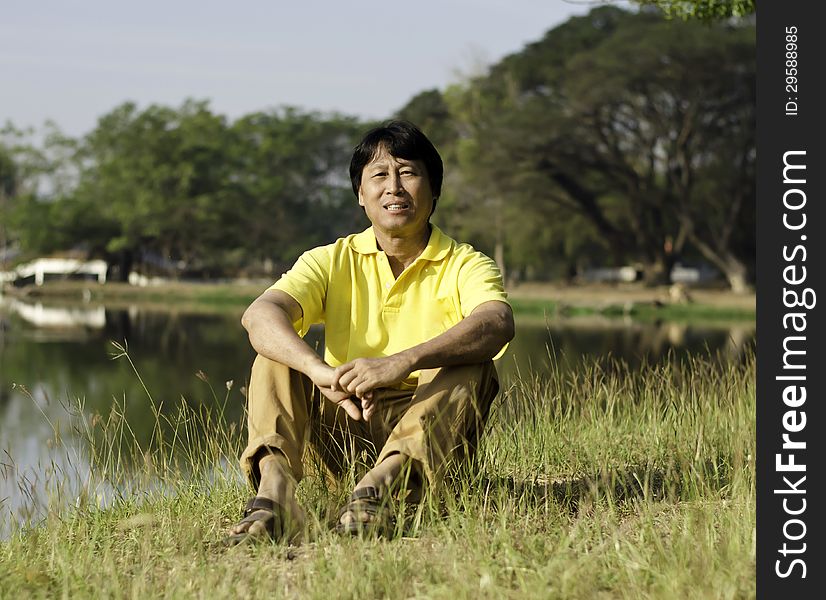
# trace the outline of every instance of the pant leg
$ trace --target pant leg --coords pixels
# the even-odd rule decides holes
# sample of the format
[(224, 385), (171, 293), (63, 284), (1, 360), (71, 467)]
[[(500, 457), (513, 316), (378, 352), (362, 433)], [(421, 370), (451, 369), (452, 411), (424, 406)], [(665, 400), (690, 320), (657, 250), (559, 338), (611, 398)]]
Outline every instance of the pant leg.
[(282, 451), (297, 482), (304, 476), (304, 457), (308, 438), (315, 453), (328, 470), (337, 475), (341, 473), (348, 458), (371, 447), (361, 424), (347, 417), (345, 411), (322, 396), (307, 376), (286, 366), (259, 355), (255, 359), (251, 373), (247, 397), (248, 425), (248, 443), (240, 458), (241, 467), (253, 487), (257, 489), (260, 479), (255, 457), (264, 448)]
[(498, 376), (491, 360), (483, 363), (424, 370), (420, 372), (418, 386), (409, 401), (402, 395), (387, 398), (385, 423), (391, 427), (378, 458), (378, 463), (391, 454), (398, 452), (419, 461), (431, 485), (438, 485), (447, 471), (471, 458), (487, 419), (491, 405), (499, 389)]

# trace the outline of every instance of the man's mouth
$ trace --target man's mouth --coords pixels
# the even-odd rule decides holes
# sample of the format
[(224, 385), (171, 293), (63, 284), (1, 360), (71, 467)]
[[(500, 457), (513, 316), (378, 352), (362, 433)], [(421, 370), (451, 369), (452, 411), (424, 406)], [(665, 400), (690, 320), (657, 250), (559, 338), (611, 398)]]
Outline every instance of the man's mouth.
[(406, 202), (395, 202), (384, 205), (384, 209), (390, 212), (400, 212), (409, 208), (410, 204)]

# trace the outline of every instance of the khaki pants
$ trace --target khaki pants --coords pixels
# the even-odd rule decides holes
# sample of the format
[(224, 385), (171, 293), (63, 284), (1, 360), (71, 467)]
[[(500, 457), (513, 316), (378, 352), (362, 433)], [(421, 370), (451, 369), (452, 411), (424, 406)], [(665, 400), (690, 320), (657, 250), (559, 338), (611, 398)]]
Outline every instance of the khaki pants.
[(378, 389), (374, 391), (377, 409), (369, 422), (353, 420), (338, 406), (324, 397), (307, 376), (259, 355), (253, 364), (248, 393), (248, 444), (240, 459), (241, 465), (252, 486), (257, 489), (260, 477), (254, 457), (263, 448), (279, 449), (286, 457), (297, 482), (304, 475), (304, 459), (307, 442), (332, 476), (341, 476), (349, 462), (362, 457), (376, 458), (376, 465), (391, 454), (400, 453), (413, 459), (432, 485), (440, 481), (447, 470), (471, 456), (499, 387), (497, 374), (492, 362), (422, 370), (416, 390)]

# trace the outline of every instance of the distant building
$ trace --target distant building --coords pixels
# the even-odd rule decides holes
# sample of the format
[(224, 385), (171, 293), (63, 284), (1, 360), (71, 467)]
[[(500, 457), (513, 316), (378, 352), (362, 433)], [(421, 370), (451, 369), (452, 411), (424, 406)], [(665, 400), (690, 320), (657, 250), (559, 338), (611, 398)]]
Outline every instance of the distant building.
[(107, 263), (102, 260), (83, 260), (72, 258), (39, 258), (29, 262), (19, 265), (12, 271), (0, 273), (0, 281), (19, 285), (27, 283), (31, 280), (36, 285), (42, 285), (47, 278), (76, 278), (93, 279), (100, 283), (106, 283)]

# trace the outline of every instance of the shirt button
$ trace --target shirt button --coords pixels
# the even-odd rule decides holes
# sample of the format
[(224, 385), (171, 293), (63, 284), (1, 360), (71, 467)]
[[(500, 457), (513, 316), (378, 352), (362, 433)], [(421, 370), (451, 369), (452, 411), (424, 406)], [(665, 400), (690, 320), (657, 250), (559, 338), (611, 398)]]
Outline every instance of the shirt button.
[(385, 284), (385, 288), (388, 289), (392, 286), (391, 285), (389, 282)]

